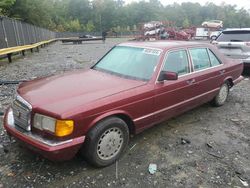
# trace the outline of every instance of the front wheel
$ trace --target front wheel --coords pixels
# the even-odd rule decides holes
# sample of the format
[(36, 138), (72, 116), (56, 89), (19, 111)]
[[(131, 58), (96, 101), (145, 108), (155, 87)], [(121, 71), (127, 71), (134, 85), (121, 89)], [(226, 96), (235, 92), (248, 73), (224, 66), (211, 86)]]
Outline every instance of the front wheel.
[(129, 132), (127, 124), (121, 119), (116, 117), (110, 117), (106, 119), (96, 124), (96, 126), (91, 129), (87, 135), (86, 140), (82, 149), (81, 148), (81, 153), (85, 158), (89, 162), (95, 166), (100, 167), (108, 166), (116, 161), (121, 155), (125, 149), (128, 144), (129, 138)]
[(224, 83), (220, 88), (219, 92), (212, 101), (211, 101), (213, 105), (219, 107), (217, 106), (221, 106), (226, 102), (229, 92), (229, 85), (226, 83)]

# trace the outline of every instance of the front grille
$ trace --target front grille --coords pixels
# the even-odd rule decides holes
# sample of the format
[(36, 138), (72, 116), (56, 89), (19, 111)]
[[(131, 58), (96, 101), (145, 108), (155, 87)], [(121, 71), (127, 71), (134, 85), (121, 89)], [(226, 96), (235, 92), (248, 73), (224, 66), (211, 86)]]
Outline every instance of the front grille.
[(18, 100), (15, 100), (13, 103), (12, 110), (13, 108), (14, 121), (15, 125), (24, 129), (27, 131), (30, 131), (31, 129), (30, 122), (31, 116), (30, 118), (31, 111), (29, 107), (25, 104), (22, 102)]

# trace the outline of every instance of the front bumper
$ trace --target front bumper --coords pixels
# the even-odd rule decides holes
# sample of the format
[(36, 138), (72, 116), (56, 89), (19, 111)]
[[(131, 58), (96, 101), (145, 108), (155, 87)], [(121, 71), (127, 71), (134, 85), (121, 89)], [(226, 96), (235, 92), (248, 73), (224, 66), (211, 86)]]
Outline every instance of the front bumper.
[(20, 128), (15, 126), (14, 121), (13, 114), (11, 109), (8, 109), (4, 117), (4, 127), (9, 135), (14, 137), (28, 148), (34, 151), (51, 160), (56, 161), (61, 161), (68, 160), (74, 157), (75, 155), (79, 150), (85, 139), (85, 136), (83, 136), (63, 141), (58, 141), (47, 139), (44, 138), (37, 134), (32, 133), (32, 131), (26, 131)]

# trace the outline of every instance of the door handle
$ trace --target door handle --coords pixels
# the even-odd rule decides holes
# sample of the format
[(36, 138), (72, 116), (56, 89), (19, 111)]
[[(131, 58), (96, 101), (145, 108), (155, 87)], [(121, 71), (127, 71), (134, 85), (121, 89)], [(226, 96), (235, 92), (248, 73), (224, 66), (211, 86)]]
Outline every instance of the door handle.
[(195, 79), (189, 79), (191, 80), (187, 80), (187, 84), (191, 85), (191, 84), (195, 83)]
[(221, 70), (219, 71), (220, 75), (223, 75), (225, 72), (225, 70)]

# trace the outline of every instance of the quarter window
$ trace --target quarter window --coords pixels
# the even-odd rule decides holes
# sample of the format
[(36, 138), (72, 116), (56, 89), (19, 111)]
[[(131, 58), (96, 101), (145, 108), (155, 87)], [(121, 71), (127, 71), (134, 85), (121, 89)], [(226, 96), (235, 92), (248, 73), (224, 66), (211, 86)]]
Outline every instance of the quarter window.
[(181, 50), (179, 51), (169, 52), (165, 61), (163, 69), (165, 71), (175, 72), (179, 74), (177, 75), (183, 75), (189, 72), (189, 64), (188, 57), (186, 51), (187, 50)]
[(219, 60), (218, 59), (211, 50), (208, 50), (209, 55), (212, 66), (216, 66), (221, 64)]
[(192, 60), (194, 68), (195, 72), (196, 71), (208, 68), (211, 66), (209, 58), (207, 51), (207, 49), (205, 48), (193, 48), (195, 49), (190, 49), (190, 53)]

